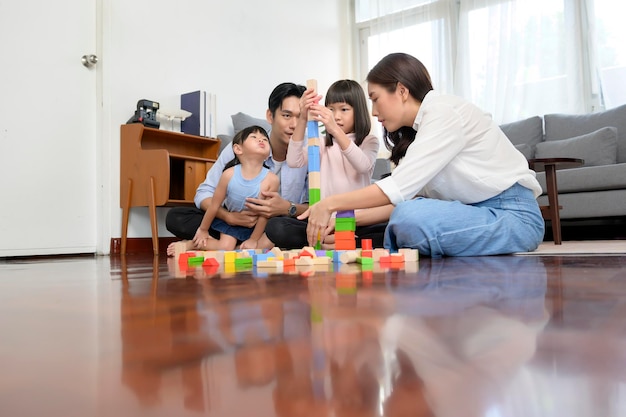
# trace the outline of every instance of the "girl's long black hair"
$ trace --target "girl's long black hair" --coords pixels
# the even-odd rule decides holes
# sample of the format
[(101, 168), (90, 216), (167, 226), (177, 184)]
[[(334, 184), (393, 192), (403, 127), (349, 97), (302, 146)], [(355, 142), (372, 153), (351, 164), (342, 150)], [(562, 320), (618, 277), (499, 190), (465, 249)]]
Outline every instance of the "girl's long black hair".
[[(367, 106), (367, 102), (364, 91), (360, 84), (353, 80), (346, 79), (337, 81), (330, 86), (327, 92), (325, 102), (325, 107), (337, 103), (346, 103), (352, 106), (354, 115), (355, 145), (360, 146), (365, 138), (370, 134), (371, 128), (371, 122)], [(326, 146), (333, 146), (333, 136), (327, 133), (325, 143)]]

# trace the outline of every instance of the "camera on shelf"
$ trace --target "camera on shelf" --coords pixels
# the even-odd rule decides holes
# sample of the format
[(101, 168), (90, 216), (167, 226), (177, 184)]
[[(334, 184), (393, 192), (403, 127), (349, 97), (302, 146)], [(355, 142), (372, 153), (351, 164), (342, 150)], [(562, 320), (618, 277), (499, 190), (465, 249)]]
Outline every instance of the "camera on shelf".
[(142, 99), (137, 102), (137, 108), (134, 114), (127, 122), (127, 124), (137, 123), (141, 123), (145, 126), (155, 128), (160, 128), (160, 122), (156, 120), (156, 115), (159, 108), (159, 103), (150, 100)]

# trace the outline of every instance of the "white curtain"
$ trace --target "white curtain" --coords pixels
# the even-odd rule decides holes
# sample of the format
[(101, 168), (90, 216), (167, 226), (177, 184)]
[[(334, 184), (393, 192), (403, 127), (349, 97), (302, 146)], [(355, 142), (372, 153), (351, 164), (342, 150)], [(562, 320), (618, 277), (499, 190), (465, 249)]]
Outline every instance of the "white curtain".
[(361, 45), (361, 72), (365, 72), (389, 52), (407, 52), (421, 60), (431, 72), (435, 88), (443, 92), (458, 94), (470, 100), (491, 114), (497, 122), (504, 123), (546, 113), (585, 113), (626, 103), (626, 47), (623, 41), (626, 37), (626, 27), (616, 16), (622, 17), (613, 0), (356, 0), (356, 23)]
[(591, 95), (585, 73), (578, 70), (584, 67), (581, 39), (580, 13), (575, 9), (566, 9), (563, 0), (516, 0), (504, 2), (493, 0), (461, 0), (459, 28), (459, 45), (457, 59), (457, 93), (469, 99), (494, 115), (499, 122), (506, 122), (537, 115), (558, 112), (579, 113), (590, 105), (584, 100)]
[(457, 9), (455, 0), (442, 0), (438, 1), (426, 0), (357, 0), (357, 22), (368, 20), (367, 29), (361, 34), (363, 55), (368, 57), (365, 72), (376, 64), (381, 58), (390, 53), (397, 52), (409, 53), (419, 59), (428, 69), (434, 84), (438, 90), (451, 93), (454, 91), (454, 65)]

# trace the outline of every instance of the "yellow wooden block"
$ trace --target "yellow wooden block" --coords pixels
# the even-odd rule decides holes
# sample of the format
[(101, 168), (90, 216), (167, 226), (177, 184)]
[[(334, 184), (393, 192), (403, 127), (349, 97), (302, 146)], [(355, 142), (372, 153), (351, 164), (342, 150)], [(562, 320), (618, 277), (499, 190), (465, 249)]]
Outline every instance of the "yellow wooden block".
[(224, 262), (228, 264), (229, 263), (234, 263), (236, 258), (237, 258), (237, 252), (233, 251), (225, 251), (224, 254)]

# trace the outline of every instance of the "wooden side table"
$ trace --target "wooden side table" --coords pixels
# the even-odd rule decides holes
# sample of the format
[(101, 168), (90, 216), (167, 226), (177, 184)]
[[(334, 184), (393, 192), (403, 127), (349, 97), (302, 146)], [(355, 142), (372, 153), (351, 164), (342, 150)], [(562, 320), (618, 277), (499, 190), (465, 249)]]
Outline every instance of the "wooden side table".
[(561, 236), (561, 231), (560, 216), (559, 212), (560, 208), (558, 200), (558, 192), (556, 172), (559, 169), (564, 169), (580, 167), (584, 164), (584, 160), (575, 158), (538, 158), (529, 160), (529, 167), (536, 172), (546, 171), (546, 180), (548, 200), (549, 206), (541, 206), (543, 218), (551, 221), (554, 244), (559, 245), (562, 243)]

